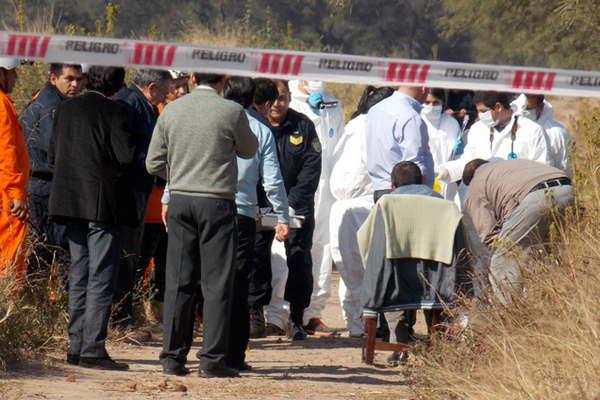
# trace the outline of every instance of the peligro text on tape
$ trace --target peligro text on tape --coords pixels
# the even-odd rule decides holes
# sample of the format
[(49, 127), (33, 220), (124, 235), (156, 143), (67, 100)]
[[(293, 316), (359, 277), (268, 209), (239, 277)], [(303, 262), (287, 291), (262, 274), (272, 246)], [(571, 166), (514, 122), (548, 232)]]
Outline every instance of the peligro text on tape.
[(121, 39), (40, 34), (0, 31), (0, 55), (49, 62), (78, 63), (143, 68), (171, 69), (287, 79), (318, 79), (323, 81), (396, 86), (400, 85), (479, 90), (489, 90), (589, 97), (600, 97), (600, 72), (511, 66), (400, 59), (309, 52), (240, 48), (225, 48)]

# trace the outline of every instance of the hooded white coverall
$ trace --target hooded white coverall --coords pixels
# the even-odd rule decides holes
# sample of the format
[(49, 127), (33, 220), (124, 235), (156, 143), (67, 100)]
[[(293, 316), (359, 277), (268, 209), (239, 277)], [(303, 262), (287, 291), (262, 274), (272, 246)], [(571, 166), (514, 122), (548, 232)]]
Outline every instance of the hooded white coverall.
[[(314, 124), (321, 143), (322, 151), (322, 167), (319, 186), (315, 195), (315, 227), (313, 238), (312, 255), (314, 284), (310, 307), (305, 311), (303, 324), (307, 324), (310, 319), (320, 317), (330, 295), (330, 290), (332, 263), (329, 241), (329, 216), (331, 207), (334, 201), (329, 185), (329, 179), (333, 163), (333, 154), (336, 144), (343, 134), (344, 130), (344, 118), (343, 105), (334, 95), (324, 92), (325, 86), (323, 82), (315, 81), (310, 81), (306, 88), (312, 92), (322, 94), (324, 103), (338, 102), (337, 106), (320, 110), (320, 115), (315, 113), (307, 101), (309, 95), (299, 91), (299, 81), (293, 79), (289, 84), (291, 98), (290, 107), (295, 110), (306, 115)], [(281, 247), (274, 241), (272, 249), (272, 285), (273, 289), (271, 302), (266, 308), (266, 317), (268, 322), (284, 327), (283, 322), (287, 321), (287, 306), (283, 299), (283, 295), (287, 278), (287, 269), (280, 265), (281, 259), (285, 260), (285, 252), (281, 253)]]
[(446, 162), (439, 169), (447, 169), (449, 176), (445, 181), (450, 182), (455, 182), (461, 179), (464, 167), (468, 162), (478, 158), (486, 160), (501, 159), (509, 159), (509, 153), (514, 152), (519, 159), (528, 159), (550, 165), (550, 159), (548, 137), (541, 126), (527, 118), (519, 117), (514, 142), (511, 137), (511, 131), (517, 115), (513, 114), (508, 124), (500, 132), (495, 128), (490, 129), (480, 121), (473, 124), (469, 131), (466, 145), (463, 154), (459, 159)]
[(357, 240), (357, 232), (367, 218), (374, 204), (372, 183), (367, 171), (365, 142), (366, 122), (366, 114), (362, 114), (348, 122), (344, 131), (344, 135), (338, 143), (334, 152), (334, 163), (330, 179), (331, 192), (336, 200), (332, 206), (329, 221), (331, 255), (341, 278), (338, 291), (340, 302), (342, 306), (342, 314), (350, 334), (354, 336), (363, 333), (361, 296), (364, 270)]
[[(570, 161), (568, 157), (568, 152), (570, 136), (565, 127), (553, 119), (554, 110), (550, 102), (544, 99), (544, 106), (540, 115), (534, 121), (543, 127), (548, 137), (549, 143), (549, 150), (551, 165), (571, 175)], [(527, 98), (525, 94), (521, 94), (511, 105), (517, 115), (522, 115), (527, 118), (534, 118), (534, 116), (527, 115)]]
[[(426, 114), (421, 113), (422, 118), (426, 124), (429, 137), (429, 147), (433, 158), (435, 170), (442, 165), (450, 160), (453, 152), (453, 148), (457, 139), (461, 134), (461, 128), (455, 118), (441, 111), (437, 120), (431, 120)], [(440, 181), (441, 190), (441, 194), (446, 200), (455, 201), (457, 196), (458, 188), (456, 182), (446, 182)]]

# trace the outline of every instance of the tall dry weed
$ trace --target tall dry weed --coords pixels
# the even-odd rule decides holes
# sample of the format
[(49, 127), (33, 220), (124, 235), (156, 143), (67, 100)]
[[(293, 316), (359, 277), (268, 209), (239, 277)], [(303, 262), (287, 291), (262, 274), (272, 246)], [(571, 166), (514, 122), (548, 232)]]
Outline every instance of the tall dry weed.
[(600, 108), (596, 108), (590, 116), (576, 123), (577, 149), (574, 165), (574, 181), (578, 202), (562, 224), (553, 226), (548, 252), (528, 263), (523, 273), (525, 295), (515, 297), (508, 306), (496, 305), (472, 315), (472, 324), (469, 334), (460, 342), (436, 341), (432, 350), (415, 361), (414, 375), (417, 382), (417, 396), (426, 399), (485, 399), (494, 400), (525, 399), (600, 399), (600, 142)]
[(64, 347), (66, 340), (66, 298), (62, 283), (56, 281), (56, 277), (48, 270), (29, 274), (24, 282), (19, 282), (9, 279), (0, 279), (0, 374), (15, 363), (24, 359), (38, 358), (49, 351)]

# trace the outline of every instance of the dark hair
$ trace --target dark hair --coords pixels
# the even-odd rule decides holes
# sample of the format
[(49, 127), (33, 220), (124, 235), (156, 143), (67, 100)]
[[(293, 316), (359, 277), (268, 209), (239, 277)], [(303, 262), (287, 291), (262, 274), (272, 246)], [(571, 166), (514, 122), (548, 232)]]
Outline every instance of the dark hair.
[(422, 184), (422, 174), (419, 166), (414, 163), (410, 161), (403, 161), (398, 163), (393, 167), (391, 175), (392, 185), (394, 187), (399, 187), (414, 184)]
[(216, 84), (222, 81), (225, 76), (225, 75), (220, 74), (198, 73), (193, 73), (193, 75), (196, 85), (207, 84), (207, 85)]
[(55, 63), (51, 63), (48, 70), (49, 74), (52, 74), (58, 77), (62, 75), (65, 68), (71, 68), (76, 70), (82, 73), (82, 69), (81, 65), (77, 64), (69, 64)]
[(290, 91), (289, 86), (289, 82), (286, 80), (278, 79), (273, 80), (277, 88), (281, 85), (285, 87), (287, 93), (291, 92)]
[(223, 88), (223, 97), (226, 99), (231, 100), (239, 104), (244, 108), (251, 106), (254, 98), (255, 88), (255, 84), (251, 77), (244, 77), (235, 76), (227, 78)]
[(446, 94), (444, 89), (437, 88), (433, 88), (429, 90), (429, 94), (438, 99), (444, 104), (446, 103)]
[(538, 106), (544, 102), (545, 96), (543, 95), (526, 95), (528, 99), (529, 98), (535, 98), (536, 100), (536, 105)]
[(369, 85), (364, 90), (358, 103), (356, 111), (351, 115), (351, 120), (359, 115), (367, 113), (369, 109), (379, 102), (393, 94), (394, 89), (387, 87), (381, 87), (377, 88), (373, 86)]
[(253, 103), (257, 105), (262, 105), (268, 102), (273, 102), (277, 99), (278, 95), (278, 91), (277, 86), (271, 79), (265, 78), (254, 78), (255, 88)]
[(87, 89), (97, 91), (109, 97), (116, 93), (124, 85), (125, 69), (121, 67), (92, 66), (88, 72)]
[(496, 103), (500, 103), (505, 109), (510, 109), (511, 94), (506, 93), (502, 92), (488, 91), (480, 91), (475, 94), (473, 102), (475, 105), (479, 103), (483, 104), (489, 108), (495, 108)]
[(462, 181), (464, 184), (468, 186), (471, 182), (474, 176), (475, 172), (480, 166), (485, 164), (489, 162), (488, 161), (481, 159), (474, 159), (466, 164), (463, 171), (462, 177)]
[(135, 84), (143, 88), (148, 87), (151, 83), (155, 83), (157, 85), (161, 85), (168, 82), (172, 80), (171, 74), (168, 71), (151, 69), (141, 69), (137, 71), (137, 72), (133, 80)]

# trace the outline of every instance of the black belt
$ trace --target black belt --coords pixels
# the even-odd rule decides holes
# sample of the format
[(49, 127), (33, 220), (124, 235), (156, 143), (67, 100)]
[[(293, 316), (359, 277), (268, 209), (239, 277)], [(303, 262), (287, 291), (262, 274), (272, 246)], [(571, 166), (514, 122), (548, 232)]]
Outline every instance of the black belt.
[(543, 190), (549, 188), (561, 186), (569, 186), (571, 185), (571, 181), (569, 178), (566, 177), (562, 178), (552, 179), (541, 183), (535, 186), (531, 191), (532, 192), (539, 190)]
[(50, 182), (52, 181), (53, 176), (52, 172), (40, 171), (34, 171), (31, 173), (31, 177)]

